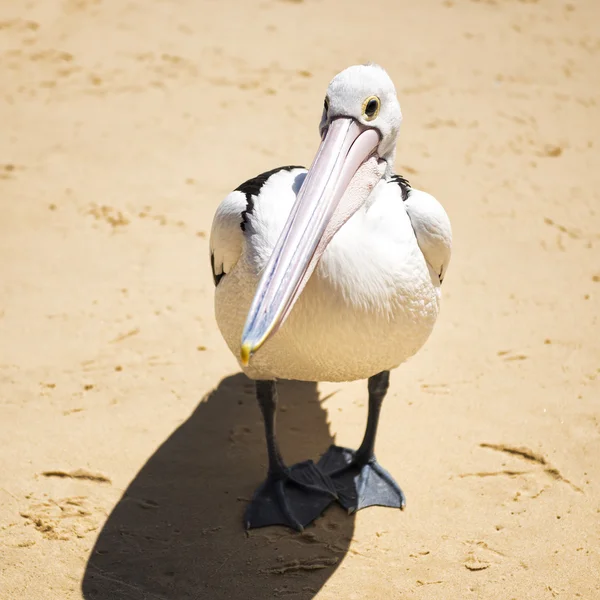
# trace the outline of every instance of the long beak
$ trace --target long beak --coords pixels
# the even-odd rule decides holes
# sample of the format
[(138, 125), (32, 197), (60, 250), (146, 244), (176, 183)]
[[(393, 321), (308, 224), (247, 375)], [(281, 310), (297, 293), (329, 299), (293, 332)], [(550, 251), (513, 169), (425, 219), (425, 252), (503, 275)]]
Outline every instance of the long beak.
[(348, 118), (338, 118), (331, 123), (302, 185), (295, 203), (258, 285), (243, 331), (241, 346), (241, 363), (246, 366), (251, 357), (284, 322), (330, 240), (336, 232), (364, 202), (383, 174), (382, 162), (373, 154), (379, 143), (379, 134), (373, 129), (369, 129)]

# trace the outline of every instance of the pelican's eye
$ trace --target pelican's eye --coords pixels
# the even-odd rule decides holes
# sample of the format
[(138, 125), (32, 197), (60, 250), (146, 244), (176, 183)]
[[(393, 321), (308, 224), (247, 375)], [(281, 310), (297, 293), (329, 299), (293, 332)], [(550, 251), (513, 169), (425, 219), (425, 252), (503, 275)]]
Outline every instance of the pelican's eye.
[(378, 116), (380, 109), (380, 99), (376, 96), (370, 96), (363, 102), (362, 109), (362, 113), (365, 120), (370, 121), (374, 119)]
[(327, 115), (329, 108), (329, 101), (327, 97), (326, 97), (324, 101), (324, 110)]

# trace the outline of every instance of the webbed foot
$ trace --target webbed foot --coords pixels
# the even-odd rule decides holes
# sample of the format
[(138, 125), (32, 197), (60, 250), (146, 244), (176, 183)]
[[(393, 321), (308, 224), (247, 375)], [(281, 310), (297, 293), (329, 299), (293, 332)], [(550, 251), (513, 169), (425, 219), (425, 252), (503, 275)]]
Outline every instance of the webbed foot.
[(406, 502), (405, 495), (393, 478), (377, 461), (374, 455), (362, 458), (354, 450), (332, 445), (319, 461), (317, 466), (334, 481), (339, 498), (340, 504), (350, 513), (374, 505), (404, 509)]
[(245, 517), (246, 529), (262, 527), (272, 525), (283, 525), (301, 531), (309, 524), (321, 515), (326, 508), (338, 498), (335, 485), (332, 480), (319, 469), (312, 460), (300, 463), (284, 469), (280, 472), (271, 473), (256, 491), (251, 502), (246, 510)]

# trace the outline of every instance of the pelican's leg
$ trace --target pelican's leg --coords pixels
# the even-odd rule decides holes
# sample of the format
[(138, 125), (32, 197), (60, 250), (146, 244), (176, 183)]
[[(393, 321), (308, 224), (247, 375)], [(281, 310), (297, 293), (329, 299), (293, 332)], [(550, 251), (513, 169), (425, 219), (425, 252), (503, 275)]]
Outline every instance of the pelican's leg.
[(299, 531), (318, 517), (337, 497), (336, 488), (330, 478), (322, 473), (312, 460), (297, 464), (291, 467), (286, 466), (281, 456), (276, 439), (275, 426), (275, 418), (277, 399), (276, 385), (274, 381), (256, 381), (257, 397), (264, 419), (268, 458), (268, 471), (267, 478), (256, 491), (246, 511), (245, 520), (247, 529), (271, 525), (286, 525)]
[(404, 494), (393, 478), (377, 461), (374, 454), (374, 448), (381, 406), (389, 386), (389, 371), (384, 371), (369, 378), (368, 382), (369, 400), (369, 409), (367, 425), (363, 441), (357, 451), (332, 445), (322, 457), (317, 465), (334, 480), (338, 492), (340, 504), (350, 512), (374, 505), (393, 507), (404, 509), (406, 502)]

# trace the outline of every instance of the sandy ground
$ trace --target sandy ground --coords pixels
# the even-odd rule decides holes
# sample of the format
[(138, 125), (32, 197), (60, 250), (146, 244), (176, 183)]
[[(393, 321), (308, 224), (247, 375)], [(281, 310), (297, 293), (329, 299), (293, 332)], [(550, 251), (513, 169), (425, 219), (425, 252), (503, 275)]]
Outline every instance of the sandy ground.
[[(234, 1), (4, 0), (0, 4), (0, 525), (0, 596), (1, 600), (372, 599), (600, 599), (600, 154), (600, 4), (595, 0), (422, 0), (418, 2)], [(318, 143), (317, 127), (327, 82), (342, 67), (371, 59), (383, 64), (395, 80), (405, 116), (396, 170), (444, 202), (454, 225), (455, 250), (444, 288), (444, 308), (436, 331), (422, 353), (394, 373), (378, 443), (378, 459), (395, 475), (409, 497), (406, 512), (371, 507), (350, 518), (334, 507), (302, 536), (276, 527), (243, 534), (241, 512), (266, 468), (261, 421), (249, 381), (242, 376), (215, 327), (207, 238), (214, 210), (226, 193), (247, 178), (277, 165), (309, 163)], [(367, 415), (365, 382), (346, 385), (287, 383), (282, 389), (281, 443), (289, 461), (317, 457), (333, 441), (356, 446)]]

